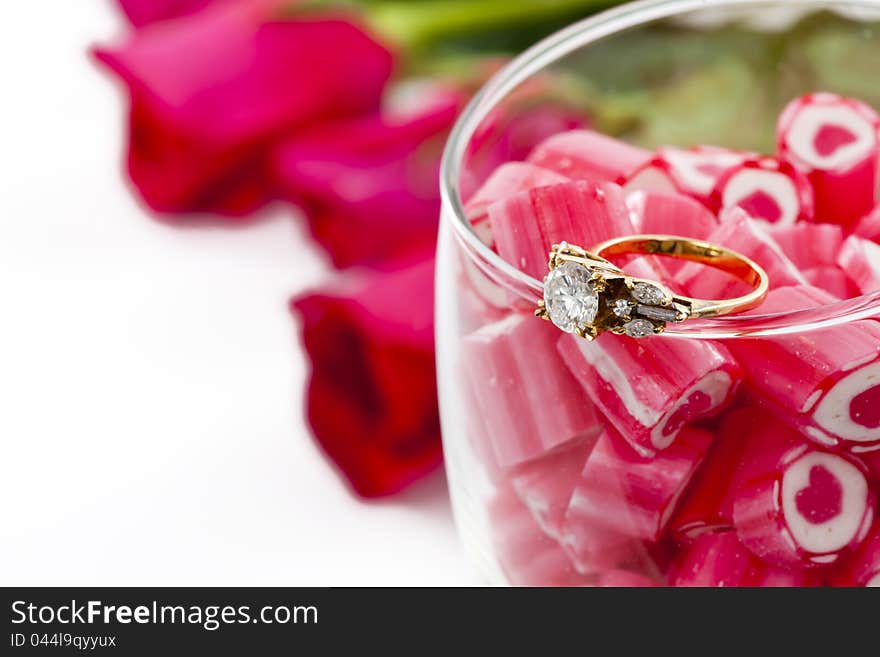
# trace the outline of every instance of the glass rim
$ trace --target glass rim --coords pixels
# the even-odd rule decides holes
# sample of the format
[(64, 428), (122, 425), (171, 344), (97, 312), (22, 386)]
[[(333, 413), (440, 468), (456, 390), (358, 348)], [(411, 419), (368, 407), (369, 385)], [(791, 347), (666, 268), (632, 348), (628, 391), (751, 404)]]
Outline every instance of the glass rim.
[[(459, 193), (458, 180), (467, 145), (477, 129), (493, 108), (522, 82), (576, 49), (625, 30), (659, 20), (702, 10), (782, 6), (786, 0), (717, 0), (710, 5), (703, 0), (638, 0), (602, 12), (574, 23), (540, 41), (516, 57), (489, 79), (466, 106), (453, 127), (444, 149), (440, 172), (442, 221), (450, 223), (456, 236), (472, 256), (479, 256), (481, 270), (487, 268), (529, 290), (537, 301), (543, 294), (542, 282), (524, 273), (503, 259), (480, 240), (467, 219)], [(815, 330), (877, 315), (880, 310), (880, 289), (870, 293), (813, 308), (777, 313), (722, 316), (669, 326), (663, 335), (712, 339), (762, 335), (774, 335)], [(797, 8), (812, 10), (866, 10), (880, 18), (880, 0), (801, 0)]]

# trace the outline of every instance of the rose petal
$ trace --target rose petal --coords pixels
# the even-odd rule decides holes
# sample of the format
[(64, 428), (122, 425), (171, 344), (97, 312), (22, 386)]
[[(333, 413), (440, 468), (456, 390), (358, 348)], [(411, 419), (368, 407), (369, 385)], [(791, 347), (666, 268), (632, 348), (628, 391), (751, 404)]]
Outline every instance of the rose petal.
[(433, 243), (440, 207), (438, 180), (440, 157), (445, 139), (466, 97), (459, 95), (442, 97), (436, 103), (401, 121), (378, 112), (364, 117), (328, 123), (291, 138), (279, 146), (273, 160), (274, 175), (284, 196), (305, 209), (313, 235), (327, 251), (336, 266), (342, 267), (362, 263), (372, 264), (400, 254), (414, 246)]
[(268, 145), (282, 135), (328, 117), (352, 115), (375, 109), (392, 67), (391, 53), (356, 26), (337, 17), (267, 22), (266, 3), (222, 3), (186, 17), (152, 25), (134, 34), (121, 48), (96, 50), (96, 57), (124, 81), (131, 95), (129, 174), (148, 205), (156, 210), (174, 212), (214, 210), (228, 207), (249, 209), (254, 203), (242, 203), (236, 188), (244, 184), (248, 196), (262, 202), (268, 194), (267, 184), (255, 184)]
[(307, 416), (318, 442), (345, 475), (358, 495), (372, 497), (393, 494), (437, 468), (442, 460), (433, 353), (433, 258), (424, 258), (382, 271), (353, 270), (319, 291), (303, 295), (292, 301), (292, 309), (300, 318), (303, 342), (312, 364), (307, 395)]

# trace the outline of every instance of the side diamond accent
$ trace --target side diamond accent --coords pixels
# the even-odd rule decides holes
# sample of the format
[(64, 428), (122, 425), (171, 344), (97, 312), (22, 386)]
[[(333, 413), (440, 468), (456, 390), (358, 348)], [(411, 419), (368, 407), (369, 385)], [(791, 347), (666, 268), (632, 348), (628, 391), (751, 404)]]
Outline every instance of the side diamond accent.
[(638, 318), (625, 323), (623, 327), (626, 334), (627, 335), (634, 338), (643, 338), (654, 334), (654, 325), (649, 320)]
[(645, 317), (665, 322), (675, 322), (679, 319), (677, 310), (673, 308), (670, 308), (641, 304), (636, 305), (636, 312)]
[(621, 318), (629, 316), (635, 304), (626, 299), (615, 299), (612, 304), (611, 308), (614, 315)]
[(649, 283), (643, 282), (636, 282), (632, 289), (632, 296), (639, 302), (644, 304), (655, 305), (660, 304), (665, 298), (665, 293), (658, 287)]

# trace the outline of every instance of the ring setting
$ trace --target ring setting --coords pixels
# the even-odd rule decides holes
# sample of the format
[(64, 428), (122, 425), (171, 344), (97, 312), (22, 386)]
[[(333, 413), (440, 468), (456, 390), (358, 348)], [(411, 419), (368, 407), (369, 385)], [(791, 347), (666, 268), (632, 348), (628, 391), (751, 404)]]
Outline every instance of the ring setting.
[[(651, 234), (613, 238), (593, 247), (590, 251), (564, 242), (553, 246), (549, 255), (549, 272), (545, 278), (543, 295), (535, 312), (537, 316), (550, 321), (563, 331), (591, 340), (606, 332), (638, 338), (661, 334), (669, 324), (676, 324), (693, 318), (718, 316), (744, 311), (755, 307), (763, 301), (769, 289), (769, 280), (763, 268), (748, 257), (722, 246), (687, 237)], [(627, 255), (665, 256), (698, 263), (723, 272), (747, 284), (752, 289), (746, 295), (728, 299), (700, 299), (676, 294), (660, 282), (629, 275), (605, 257)]]
[(629, 276), (612, 263), (577, 246), (563, 242), (552, 247), (549, 260), (549, 272), (544, 281), (544, 296), (539, 302), (535, 315), (549, 320), (561, 330), (591, 340), (606, 331), (635, 338), (640, 338), (661, 333), (669, 322), (682, 322), (690, 316), (689, 304), (677, 302), (671, 291), (657, 282)]

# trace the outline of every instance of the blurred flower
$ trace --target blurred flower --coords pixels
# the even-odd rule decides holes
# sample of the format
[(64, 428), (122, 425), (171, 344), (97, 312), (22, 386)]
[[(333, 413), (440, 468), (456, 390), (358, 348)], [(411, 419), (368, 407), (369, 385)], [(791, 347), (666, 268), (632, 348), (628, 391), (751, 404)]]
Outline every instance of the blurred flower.
[[(279, 144), (273, 164), (278, 187), (284, 196), (304, 210), (314, 238), (327, 251), (334, 265), (341, 268), (357, 264), (373, 264), (434, 242), (440, 210), (439, 171), (443, 146), (456, 117), (471, 94), (497, 66), (483, 66), (479, 80), (468, 77), (411, 81), (390, 88), (381, 111), (361, 117), (318, 125)], [(462, 176), (462, 194), (467, 198), (498, 165), (507, 161), (524, 159), (533, 146), (552, 134), (583, 125), (583, 114), (553, 95), (553, 88), (532, 86), (516, 92), (504, 109), (491, 113), (471, 142)]]
[(439, 162), (446, 136), (466, 98), (463, 92), (451, 86), (436, 83), (421, 87), (417, 107), (387, 104), (382, 110), (366, 116), (321, 125), (281, 143), (274, 161), (278, 185), (286, 197), (303, 208), (315, 239), (326, 250), (337, 268), (356, 264), (374, 264), (416, 248), (421, 248), (434, 243), (439, 210)]
[(281, 136), (320, 120), (356, 115), (376, 108), (393, 65), (390, 52), (355, 25), (342, 19), (312, 17), (308, 20), (272, 20), (267, 11), (275, 2), (222, 2), (189, 16), (151, 25), (135, 33), (120, 49), (97, 49), (96, 56), (122, 78), (131, 93), (130, 137), (128, 161), (130, 177), (151, 209), (167, 212), (213, 211), (240, 214), (256, 207), (270, 195), (264, 159), (268, 146)]
[[(302, 208), (314, 236), (338, 268), (359, 265), (292, 302), (312, 366), (307, 395), (307, 417), (318, 442), (361, 496), (391, 495), (436, 468), (441, 461), (433, 344), (433, 252), (440, 205), (438, 179), (442, 147), (465, 101), (504, 61), (495, 55), (498, 45), (534, 41), (555, 21), (600, 4), (604, 0), (421, 0), (341, 0), (118, 0), (137, 30), (120, 48), (96, 50), (96, 57), (123, 80), (130, 94), (128, 168), (131, 180), (151, 209), (169, 213), (211, 212), (243, 216), (278, 195)], [(572, 84), (551, 79), (515, 89), (503, 107), (491, 113), (470, 142), (460, 182), (464, 197), (476, 189), (498, 164), (523, 157), (543, 137), (580, 124), (582, 101), (570, 102)], [(388, 85), (393, 69), (421, 76)], [(327, 14), (335, 4), (345, 5), (345, 13)], [(384, 44), (393, 44), (398, 62)]]
[(179, 17), (196, 12), (219, 0), (118, 0), (120, 7), (134, 26), (139, 27), (154, 22)]
[(301, 322), (303, 343), (313, 366), (307, 392), (307, 416), (319, 444), (345, 475), (359, 495), (371, 497), (393, 494), (438, 467), (441, 462), (440, 434), (435, 382), (433, 331), (433, 257), (418, 254), (380, 270), (352, 270), (318, 290), (298, 297), (291, 305)]

